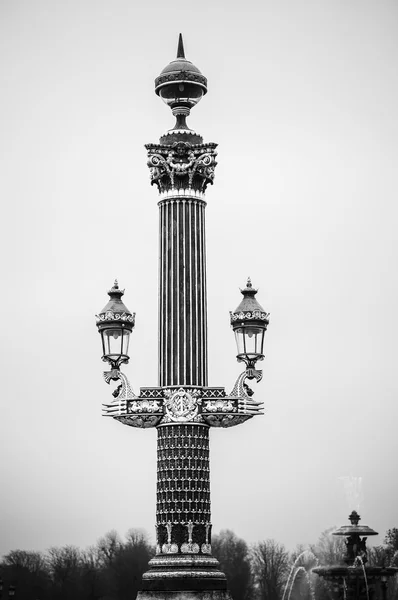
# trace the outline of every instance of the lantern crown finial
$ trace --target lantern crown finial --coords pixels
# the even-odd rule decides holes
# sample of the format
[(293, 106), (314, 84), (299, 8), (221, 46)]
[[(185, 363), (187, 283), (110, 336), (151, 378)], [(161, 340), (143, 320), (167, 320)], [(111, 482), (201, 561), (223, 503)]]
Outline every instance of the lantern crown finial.
[(259, 289), (254, 288), (250, 277), (248, 277), (247, 280), (246, 286), (244, 289), (240, 289), (241, 292), (244, 297), (253, 297), (257, 294), (258, 290)]
[(121, 290), (119, 287), (118, 281), (116, 278), (114, 281), (113, 287), (108, 291), (108, 295), (112, 298), (120, 298), (124, 295), (124, 291), (126, 290)]

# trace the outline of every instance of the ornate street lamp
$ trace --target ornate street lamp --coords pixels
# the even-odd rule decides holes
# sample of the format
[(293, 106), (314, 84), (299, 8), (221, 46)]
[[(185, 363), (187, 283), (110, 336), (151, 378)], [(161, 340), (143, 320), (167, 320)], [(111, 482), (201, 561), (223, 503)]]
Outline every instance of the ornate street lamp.
[(258, 290), (253, 288), (250, 278), (248, 278), (246, 288), (240, 291), (243, 295), (243, 299), (235, 311), (230, 313), (231, 319), (231, 325), (235, 334), (238, 352), (237, 359), (245, 363), (248, 369), (254, 369), (257, 361), (264, 359), (263, 349), (264, 337), (269, 321), (269, 313), (266, 313), (255, 297)]
[(121, 299), (124, 294), (124, 290), (119, 289), (118, 282), (116, 279), (114, 285), (108, 293), (110, 299), (104, 308), (97, 316), (97, 324), (98, 330), (101, 335), (103, 351), (103, 355), (102, 359), (110, 364), (113, 370), (119, 370), (121, 364), (128, 363), (129, 359), (128, 352), (130, 335), (135, 325), (135, 315), (128, 310)]
[(137, 396), (120, 366), (128, 361), (128, 338), (134, 326), (134, 317), (121, 301), (122, 292), (116, 283), (109, 293), (110, 301), (98, 316), (97, 325), (103, 342), (103, 360), (108, 361), (112, 369), (104, 373), (105, 381), (119, 380), (120, 384), (113, 393), (115, 399), (104, 406), (104, 414), (132, 427), (157, 428), (158, 444), (156, 523), (156, 556), (149, 562), (149, 569), (144, 575), (138, 600), (160, 600), (185, 597), (218, 600), (230, 600), (225, 574), (221, 572), (219, 562), (212, 556), (211, 539), (209, 433), (211, 427), (230, 428), (263, 413), (262, 402), (255, 402), (245, 380), (261, 380), (262, 372), (255, 369), (256, 362), (263, 359), (263, 341), (269, 318), (255, 298), (256, 292), (249, 281), (243, 293), (244, 299), (230, 319), (238, 341), (238, 359), (247, 365), (229, 394), (223, 387), (213, 387), (208, 384), (207, 312), (205, 229), (206, 188), (213, 183), (217, 152), (215, 143), (203, 143), (203, 137), (186, 125), (186, 116), (207, 91), (207, 81), (198, 68), (185, 58), (181, 35), (176, 59), (167, 65), (155, 81), (155, 92), (167, 103), (176, 119), (175, 126), (160, 137), (160, 144), (146, 144), (152, 186), (157, 186), (160, 219), (159, 320), (159, 355), (158, 386), (141, 387)]

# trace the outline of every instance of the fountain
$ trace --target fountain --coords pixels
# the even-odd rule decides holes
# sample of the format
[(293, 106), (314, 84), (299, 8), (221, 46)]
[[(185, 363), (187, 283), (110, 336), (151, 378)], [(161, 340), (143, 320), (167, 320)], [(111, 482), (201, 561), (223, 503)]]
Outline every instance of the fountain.
[(333, 535), (346, 536), (346, 553), (342, 560), (344, 564), (314, 568), (313, 572), (332, 584), (332, 588), (336, 599), (353, 600), (386, 600), (388, 579), (397, 574), (398, 568), (391, 566), (367, 566), (368, 554), (366, 546), (367, 537), (379, 534), (366, 525), (358, 525), (361, 518), (355, 510), (349, 516), (351, 525), (343, 526), (336, 530)]

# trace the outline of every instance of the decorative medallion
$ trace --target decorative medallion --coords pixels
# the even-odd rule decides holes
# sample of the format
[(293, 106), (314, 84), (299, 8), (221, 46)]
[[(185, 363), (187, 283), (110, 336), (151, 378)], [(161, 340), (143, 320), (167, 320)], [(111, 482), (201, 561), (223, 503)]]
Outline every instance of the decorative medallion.
[(191, 421), (198, 415), (199, 400), (182, 388), (180, 388), (173, 393), (173, 391), (168, 391), (164, 394), (169, 396), (165, 401), (165, 408), (167, 416), (174, 422), (186, 422)]

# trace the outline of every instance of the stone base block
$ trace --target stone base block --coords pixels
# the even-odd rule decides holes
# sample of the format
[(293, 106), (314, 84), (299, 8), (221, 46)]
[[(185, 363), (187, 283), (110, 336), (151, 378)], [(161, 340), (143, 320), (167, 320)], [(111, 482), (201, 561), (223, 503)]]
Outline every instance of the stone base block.
[(182, 591), (140, 591), (137, 596), (137, 600), (233, 600), (228, 590), (208, 590), (204, 591), (196, 590), (197, 591), (189, 590)]
[(165, 592), (170, 593), (184, 592), (194, 593), (198, 592), (202, 594), (206, 591), (210, 593), (227, 591), (227, 583), (225, 574), (221, 572), (219, 562), (213, 556), (191, 555), (158, 555), (149, 562), (149, 570), (143, 574), (142, 581), (142, 592), (159, 593)]

